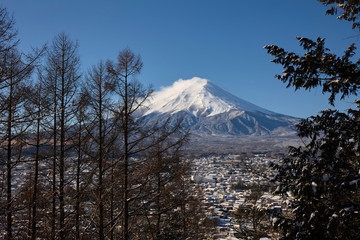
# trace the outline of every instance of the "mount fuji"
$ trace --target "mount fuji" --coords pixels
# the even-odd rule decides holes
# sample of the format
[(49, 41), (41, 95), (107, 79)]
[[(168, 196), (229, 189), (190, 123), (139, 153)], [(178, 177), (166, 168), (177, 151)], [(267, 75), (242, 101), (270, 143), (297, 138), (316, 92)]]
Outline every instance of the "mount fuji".
[(152, 123), (165, 121), (170, 117), (170, 124), (174, 124), (181, 119), (183, 128), (191, 128), (192, 135), (203, 136), (287, 136), (295, 134), (294, 125), (300, 119), (276, 113), (260, 107), (235, 96), (217, 86), (210, 81), (202, 78), (195, 77), (187, 80), (180, 79), (171, 86), (162, 88), (159, 92), (155, 92), (147, 104), (147, 106), (143, 113), (143, 118), (145, 122)]

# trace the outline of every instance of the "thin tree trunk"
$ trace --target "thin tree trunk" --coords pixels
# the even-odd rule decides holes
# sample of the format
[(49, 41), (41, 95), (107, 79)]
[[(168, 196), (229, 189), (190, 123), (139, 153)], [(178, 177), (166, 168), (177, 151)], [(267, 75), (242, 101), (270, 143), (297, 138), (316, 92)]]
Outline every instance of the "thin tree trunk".
[(110, 240), (113, 240), (114, 238), (114, 230), (113, 232), (114, 224), (114, 166), (113, 159), (112, 157), (111, 164), (111, 181), (110, 198), (110, 219), (111, 223), (110, 236)]
[(124, 205), (124, 209), (123, 238), (124, 240), (128, 240), (129, 238), (129, 211), (128, 190), (128, 162), (129, 158), (128, 147), (128, 137), (129, 133), (128, 124), (129, 119), (128, 112), (128, 94), (127, 75), (127, 71), (125, 74), (125, 85), (124, 114), (125, 118), (124, 129), (124, 164), (123, 175), (124, 181), (123, 179), (124, 188), (123, 197)]
[(159, 237), (160, 233), (161, 214), (160, 197), (161, 199), (161, 159), (160, 152), (159, 154), (160, 149), (158, 149), (157, 160), (157, 167), (156, 165), (157, 173), (157, 196), (156, 200), (157, 208), (157, 212), (156, 231), (156, 237)]
[(11, 156), (12, 158), (12, 119), (13, 111), (12, 107), (13, 101), (12, 94), (13, 96), (13, 86), (12, 79), (10, 79), (10, 86), (8, 114), (7, 131), (8, 135), (7, 150), (7, 194), (6, 209), (7, 223), (6, 230), (7, 238), (8, 240), (12, 240), (12, 191), (11, 187), (12, 173)]
[(52, 205), (51, 226), (51, 240), (55, 240), (56, 214), (56, 169), (57, 149), (57, 99), (56, 88), (57, 82), (55, 76), (54, 91), (54, 112), (53, 133), (53, 152), (52, 173)]
[(64, 190), (64, 169), (65, 147), (65, 95), (64, 97), (65, 91), (65, 81), (64, 62), (65, 58), (63, 52), (62, 61), (62, 65), (61, 88), (61, 94), (60, 96), (61, 100), (60, 107), (61, 105), (60, 118), (60, 148), (59, 171), (59, 203), (60, 211), (59, 228), (60, 226), (59, 238), (60, 240), (64, 240), (65, 236), (65, 213)]
[[(182, 214), (183, 229), (183, 233), (186, 235), (187, 234), (186, 213), (186, 202), (184, 201), (183, 200), (181, 204)], [(185, 181), (186, 180), (182, 179), (182, 188), (184, 191), (185, 187)]]
[(80, 238), (80, 174), (81, 168), (80, 170), (82, 158), (81, 149), (82, 145), (81, 147), (82, 134), (81, 136), (82, 130), (82, 124), (81, 119), (79, 125), (78, 144), (78, 153), (77, 160), (76, 179), (76, 200), (75, 211), (76, 217), (75, 215), (76, 233), (76, 239), (79, 240)]
[(160, 187), (161, 181), (160, 177), (160, 173), (158, 173), (157, 182), (158, 186), (157, 191), (157, 195), (158, 195), (156, 200), (157, 208), (157, 214), (156, 231), (156, 236), (158, 237), (160, 234), (160, 228), (161, 218), (161, 214), (160, 197), (161, 191)]
[(31, 240), (35, 240), (36, 238), (36, 231), (37, 215), (36, 217), (37, 209), (37, 198), (38, 176), (38, 172), (39, 158), (40, 138), (40, 110), (39, 110), (37, 122), (36, 145), (35, 160), (34, 179), (34, 183), (32, 198), (32, 216), (31, 235)]
[(102, 81), (100, 81), (99, 92), (99, 117), (99, 147), (98, 151), (99, 153), (98, 168), (99, 182), (98, 191), (99, 211), (99, 238), (100, 240), (104, 240), (104, 219), (103, 198), (102, 193), (103, 195), (103, 131), (102, 126), (103, 128), (102, 115), (102, 89), (101, 87)]
[[(29, 200), (28, 209), (28, 236), (27, 234), (28, 239), (31, 239), (32, 233), (32, 198), (33, 200), (32, 192)], [(30, 172), (29, 183), (30, 188), (33, 188), (33, 182), (31, 182), (31, 181), (33, 177)]]

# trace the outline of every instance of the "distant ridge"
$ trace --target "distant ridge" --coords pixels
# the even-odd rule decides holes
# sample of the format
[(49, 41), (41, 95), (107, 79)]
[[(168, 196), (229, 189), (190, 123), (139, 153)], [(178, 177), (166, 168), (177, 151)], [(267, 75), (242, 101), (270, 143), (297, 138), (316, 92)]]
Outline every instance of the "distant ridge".
[(183, 118), (183, 128), (191, 128), (192, 133), (201, 136), (207, 135), (216, 136), (232, 136), (241, 135), (262, 136), (267, 135), (282, 136), (295, 135), (294, 124), (300, 119), (273, 112), (258, 106), (233, 95), (217, 86), (210, 81), (202, 78), (195, 77), (187, 80), (180, 79), (168, 87), (164, 87), (159, 91), (154, 94), (147, 104), (147, 108), (143, 114), (145, 122), (165, 121), (169, 116), (174, 123)]

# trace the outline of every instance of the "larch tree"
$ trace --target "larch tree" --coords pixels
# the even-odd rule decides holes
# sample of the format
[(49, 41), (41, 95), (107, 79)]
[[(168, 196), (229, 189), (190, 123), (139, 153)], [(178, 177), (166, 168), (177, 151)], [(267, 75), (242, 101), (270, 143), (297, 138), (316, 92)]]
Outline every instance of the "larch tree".
[(139, 55), (135, 55), (130, 49), (121, 50), (118, 56), (118, 61), (115, 63), (111, 61), (107, 61), (107, 70), (113, 82), (109, 86), (118, 99), (118, 103), (112, 110), (116, 120), (118, 121), (121, 132), (121, 141), (123, 154), (122, 159), (122, 194), (122, 205), (123, 209), (122, 224), (123, 239), (126, 240), (130, 239), (130, 225), (129, 227), (130, 211), (129, 206), (131, 199), (129, 194), (130, 190), (129, 179), (131, 176), (130, 157), (139, 141), (137, 138), (140, 130), (136, 123), (135, 114), (151, 94), (151, 90), (145, 90), (135, 78), (140, 72), (143, 66), (143, 63)]
[[(111, 217), (107, 216), (104, 205), (106, 201), (105, 197), (110, 194), (106, 194), (109, 190), (110, 186), (105, 186), (104, 179), (108, 168), (114, 168), (111, 163), (109, 167), (109, 154), (111, 151), (111, 145), (114, 144), (115, 136), (117, 134), (110, 119), (111, 115), (109, 114), (110, 104), (110, 90), (108, 86), (110, 83), (105, 64), (101, 60), (97, 65), (93, 66), (87, 73), (85, 87), (85, 96), (87, 99), (89, 109), (88, 113), (91, 120), (86, 126), (88, 133), (91, 137), (92, 143), (92, 148), (97, 150), (89, 151), (89, 156), (94, 160), (94, 164), (96, 164), (97, 170), (97, 179), (95, 187), (97, 190), (95, 209), (97, 209), (97, 226), (99, 239), (105, 239), (106, 234), (105, 229), (107, 224), (106, 220), (111, 222)], [(115, 184), (111, 182), (108, 184)]]
[(7, 229), (7, 238), (12, 240), (12, 221), (14, 209), (12, 205), (14, 196), (12, 194), (12, 170), (15, 166), (15, 163), (20, 160), (21, 155), (19, 155), (24, 143), (21, 138), (21, 135), (24, 134), (24, 124), (31, 122), (24, 113), (24, 105), (27, 100), (25, 97), (26, 81), (33, 69), (29, 69), (21, 74), (20, 73), (23, 69), (24, 65), (20, 58), (20, 54), (14, 50), (11, 50), (5, 57), (5, 61), (7, 61), (6, 78), (3, 83), (6, 86), (2, 89), (4, 105), (3, 104), (4, 110), (2, 114), (4, 121), (2, 123), (6, 134), (2, 136), (5, 142), (6, 154), (6, 170), (7, 174), (6, 201)]
[[(6, 121), (6, 116), (7, 112), (9, 106), (7, 100), (7, 94), (6, 89), (9, 88), (9, 75), (8, 71), (9, 67), (8, 58), (9, 52), (15, 49), (18, 42), (17, 36), (17, 32), (14, 25), (14, 19), (10, 17), (6, 9), (4, 8), (0, 8), (0, 91), (0, 111), (2, 123), (3, 125)], [(12, 238), (12, 210), (11, 201), (12, 197), (11, 188), (11, 170), (12, 168), (11, 163), (8, 158), (6, 161), (6, 178), (4, 175), (4, 182), (7, 182), (4, 187), (6, 191), (6, 200), (2, 206), (3, 209), (6, 209), (6, 224), (7, 238), (10, 239)], [(6, 139), (10, 140), (10, 136), (7, 136), (6, 130), (4, 127), (1, 131), (1, 143), (3, 146), (6, 142)], [(4, 156), (6, 150), (4, 148)]]
[(89, 120), (88, 111), (88, 102), (86, 97), (82, 93), (75, 99), (77, 109), (74, 114), (75, 115), (74, 124), (75, 131), (71, 135), (71, 144), (74, 149), (76, 153), (76, 158), (75, 162), (72, 167), (74, 175), (75, 181), (75, 196), (71, 198), (75, 198), (74, 215), (75, 213), (75, 229), (74, 238), (78, 240), (85, 236), (81, 229), (83, 225), (83, 220), (88, 216), (84, 214), (83, 208), (84, 209), (83, 205), (85, 192), (87, 188), (87, 184), (84, 184), (87, 182), (83, 173), (84, 169), (90, 164), (88, 160), (87, 153), (89, 150), (89, 139), (90, 137), (86, 130), (86, 126)]
[(196, 190), (190, 186), (189, 171), (191, 163), (182, 157), (182, 146), (186, 143), (188, 132), (181, 128), (181, 121), (176, 123), (170, 118), (164, 121), (152, 122), (147, 122), (141, 113), (146, 107), (152, 92), (149, 88), (145, 90), (135, 77), (139, 74), (143, 66), (140, 56), (136, 56), (131, 50), (125, 49), (119, 53), (117, 63), (107, 61), (107, 69), (110, 79), (108, 86), (117, 102), (112, 105), (111, 111), (118, 128), (119, 136), (116, 143), (120, 148), (120, 175), (122, 179), (120, 192), (122, 193), (121, 204), (121, 223), (122, 239), (156, 239), (178, 237), (184, 239), (190, 236), (200, 240), (205, 233), (201, 229), (202, 218), (199, 199), (196, 195)]
[(27, 55), (20, 52), (17, 47), (19, 41), (17, 38), (17, 32), (15, 28), (15, 22), (14, 18), (10, 16), (5, 8), (0, 8), (0, 126), (0, 133), (1, 145), (4, 151), (4, 158), (6, 169), (6, 202), (4, 207), (6, 218), (6, 238), (11, 239), (14, 237), (13, 232), (13, 222), (16, 211), (14, 209), (20, 209), (24, 206), (14, 206), (16, 196), (13, 195), (12, 188), (19, 191), (12, 184), (12, 177), (16, 164), (24, 160), (22, 153), (23, 148), (26, 144), (26, 132), (31, 124), (32, 116), (27, 109), (29, 105), (29, 94), (30, 78), (37, 61), (42, 53), (42, 51), (34, 51), (34, 53)]
[[(65, 187), (66, 181), (65, 176), (66, 142), (68, 137), (69, 127), (73, 120), (74, 116), (74, 112), (76, 105), (75, 99), (77, 92), (77, 83), (80, 78), (79, 68), (80, 64), (78, 53), (78, 44), (70, 39), (65, 33), (59, 33), (54, 39), (47, 52), (47, 62), (45, 68), (47, 72), (46, 77), (47, 85), (49, 92), (53, 99), (52, 105), (53, 117), (53, 162), (52, 166), (53, 182), (52, 226), (52, 240), (55, 236), (56, 192), (58, 192), (59, 208), (59, 239), (64, 239), (66, 235), (65, 217)], [(56, 166), (58, 166), (58, 174), (59, 180), (58, 191), (56, 188)], [(57, 150), (57, 144), (59, 144), (59, 153)]]
[(12, 204), (13, 200), (12, 189), (12, 171), (15, 166), (15, 162), (18, 162), (22, 159), (21, 151), (25, 144), (26, 144), (25, 135), (27, 129), (31, 123), (31, 117), (26, 110), (28, 103), (27, 93), (29, 86), (29, 80), (34, 67), (34, 65), (40, 54), (38, 53), (27, 58), (14, 48), (10, 48), (7, 52), (2, 52), (1, 67), (1, 91), (0, 95), (1, 101), (1, 126), (3, 133), (1, 136), (3, 144), (6, 150), (6, 194), (7, 236), (10, 240), (12, 236), (12, 225), (13, 211)]
[[(359, 122), (360, 112), (360, 100), (355, 100), (356, 108), (350, 109), (345, 113), (334, 110), (324, 110), (320, 114), (301, 121), (297, 126), (299, 136), (306, 139), (304, 146), (289, 148), (289, 155), (278, 165), (273, 165), (278, 172), (275, 180), (279, 185), (276, 193), (283, 195), (287, 199), (288, 206), (293, 213), (289, 216), (284, 216), (275, 223), (282, 231), (285, 239), (358, 239), (360, 230), (360, 157), (360, 126)], [(319, 38), (314, 41), (307, 38), (297, 37), (304, 51), (304, 54), (296, 54), (274, 45), (265, 46), (269, 54), (274, 56), (273, 62), (281, 64), (285, 70), (277, 78), (287, 84), (288, 87), (310, 90), (314, 88), (321, 88), (323, 93), (329, 93), (329, 103), (333, 105), (337, 96), (343, 99), (349, 96), (357, 96), (360, 83), (360, 60), (355, 58), (356, 50), (355, 43), (349, 46), (343, 56), (338, 56), (325, 47), (325, 39)], [(340, 14), (337, 18), (353, 22), (353, 29), (359, 31), (360, 2), (343, 0), (318, 0), (324, 5), (331, 6), (327, 13), (333, 15)]]
[(39, 235), (37, 231), (38, 226), (41, 221), (39, 217), (39, 210), (41, 210), (40, 197), (41, 182), (40, 175), (40, 162), (44, 159), (44, 155), (41, 150), (46, 142), (43, 130), (43, 123), (49, 113), (45, 112), (48, 108), (49, 100), (45, 94), (46, 93), (43, 88), (43, 84), (42, 73), (40, 69), (38, 71), (38, 81), (30, 88), (28, 92), (29, 100), (29, 105), (26, 107), (27, 111), (31, 117), (32, 123), (33, 123), (27, 134), (28, 136), (29, 145), (35, 148), (33, 155), (33, 171), (32, 169), (33, 178), (31, 184), (32, 188), (31, 199), (29, 200), (30, 204), (30, 208), (31, 212), (29, 218), (29, 226), (28, 235), (30, 239), (35, 240)]

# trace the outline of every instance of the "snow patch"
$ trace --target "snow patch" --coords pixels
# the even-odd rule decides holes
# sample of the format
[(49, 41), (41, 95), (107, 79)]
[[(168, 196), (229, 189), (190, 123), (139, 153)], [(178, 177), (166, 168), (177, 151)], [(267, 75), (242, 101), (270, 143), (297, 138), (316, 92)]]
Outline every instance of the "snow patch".
[(360, 182), (360, 179), (357, 179), (350, 181), (349, 185), (356, 185), (357, 187), (359, 180)]
[(317, 191), (317, 184), (314, 182), (312, 182), (312, 189), (315, 194)]

